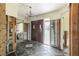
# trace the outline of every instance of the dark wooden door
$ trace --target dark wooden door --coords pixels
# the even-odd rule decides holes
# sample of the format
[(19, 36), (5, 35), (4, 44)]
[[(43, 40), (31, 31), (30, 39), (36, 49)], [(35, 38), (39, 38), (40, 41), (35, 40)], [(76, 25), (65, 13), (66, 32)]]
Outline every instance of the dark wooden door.
[(36, 21), (32, 21), (31, 24), (31, 36), (32, 40), (37, 41), (37, 33), (36, 35), (37, 31), (37, 22)]
[(39, 42), (43, 43), (43, 20), (38, 20), (38, 25), (37, 30), (38, 40)]
[(33, 40), (43, 43), (43, 20), (39, 20), (35, 21), (32, 21), (31, 24), (32, 28), (31, 26), (31, 34), (32, 32), (31, 36), (32, 40)]
[(60, 48), (60, 44), (61, 34), (61, 20), (59, 18), (57, 21), (57, 48), (61, 49)]

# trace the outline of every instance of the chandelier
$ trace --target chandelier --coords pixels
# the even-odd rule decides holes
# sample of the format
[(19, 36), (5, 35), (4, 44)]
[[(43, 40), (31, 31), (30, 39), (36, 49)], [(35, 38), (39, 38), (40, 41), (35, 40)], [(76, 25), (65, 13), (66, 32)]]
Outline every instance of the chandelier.
[(25, 18), (26, 19), (25, 22), (29, 21), (29, 20), (32, 15), (31, 11), (32, 7), (30, 6), (27, 7), (27, 12)]
[(29, 6), (29, 17), (31, 17), (32, 16), (31, 9), (33, 7)]

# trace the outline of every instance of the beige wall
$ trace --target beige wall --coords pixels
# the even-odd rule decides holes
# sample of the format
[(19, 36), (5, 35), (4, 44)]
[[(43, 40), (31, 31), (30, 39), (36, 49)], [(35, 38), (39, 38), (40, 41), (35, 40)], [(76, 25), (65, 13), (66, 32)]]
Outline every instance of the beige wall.
[(6, 3), (6, 15), (17, 17), (17, 4), (15, 3)]
[[(62, 16), (61, 21), (62, 22), (61, 26), (62, 26), (61, 30), (61, 34), (64, 35), (64, 31), (68, 31), (67, 40), (67, 45), (69, 45), (69, 12), (65, 12)], [(63, 39), (63, 36), (61, 36), (61, 39)]]
[(69, 11), (68, 4), (67, 6), (59, 10), (56, 10), (56, 11), (43, 14), (31, 17), (31, 21), (39, 20), (42, 19), (49, 18), (51, 20), (56, 20), (60, 18), (61, 20), (61, 27), (62, 25), (61, 30), (61, 49), (63, 49), (63, 34), (64, 30), (67, 31), (69, 31)]
[[(25, 17), (21, 15), (19, 15), (19, 12), (22, 12), (18, 10), (20, 9), (19, 3), (6, 3), (6, 15), (13, 16), (17, 18), (19, 22), (20, 21), (24, 20), (24, 23), (28, 23), (29, 22), (26, 17)], [(22, 7), (22, 6), (21, 5), (21, 7)]]
[(66, 7), (63, 8), (55, 11), (46, 13), (39, 15), (31, 17), (32, 18), (31, 21), (33, 21), (41, 19), (50, 18), (52, 20), (54, 20), (62, 17), (62, 14), (66, 12), (68, 9), (67, 5)]

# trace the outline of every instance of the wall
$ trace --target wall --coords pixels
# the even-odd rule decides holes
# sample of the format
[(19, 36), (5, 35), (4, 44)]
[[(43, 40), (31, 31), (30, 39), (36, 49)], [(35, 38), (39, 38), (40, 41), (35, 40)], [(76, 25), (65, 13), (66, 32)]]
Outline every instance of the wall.
[(39, 15), (38, 15), (31, 17), (31, 21), (33, 21), (41, 19), (50, 18), (52, 20), (54, 20), (62, 17), (62, 14), (68, 10), (68, 6), (65, 7), (55, 11), (46, 13)]
[[(27, 40), (28, 36), (27, 38), (27, 32), (26, 32), (28, 29), (25, 31), (24, 30), (24, 23), (22, 22), (23, 23), (18, 23), (17, 26), (16, 30), (17, 28), (17, 32), (16, 32), (18, 35), (19, 39), (17, 39), (17, 43), (24, 42), (22, 41)], [(25, 23), (25, 25), (26, 25), (26, 24)]]
[(6, 26), (5, 13), (5, 4), (1, 3), (0, 4), (0, 56), (6, 56), (6, 42), (7, 44), (6, 39)]
[[(61, 21), (61, 28), (62, 26), (61, 31), (61, 35), (64, 35), (64, 31), (68, 31), (67, 40), (67, 46), (69, 46), (69, 12), (65, 12), (62, 16)], [(61, 36), (61, 40), (62, 38), (63, 39), (63, 36)], [(63, 44), (63, 43), (64, 42), (60, 43)], [(62, 40), (62, 41), (63, 41), (63, 40)]]
[(16, 31), (17, 29), (17, 33), (19, 33), (23, 32), (23, 23), (19, 23), (18, 25), (17, 23)]
[(6, 3), (6, 15), (17, 17), (17, 6), (18, 8), (17, 4), (18, 3)]
[[(61, 49), (63, 49), (63, 32), (64, 30), (69, 31), (69, 16), (68, 18), (69, 14), (69, 10), (68, 5), (67, 6), (59, 10), (56, 10), (56, 11), (43, 14), (31, 17), (31, 21), (33, 21), (43, 19), (49, 18), (51, 20), (56, 20), (60, 18), (62, 23), (61, 24), (62, 28), (61, 29)], [(31, 40), (31, 35), (30, 38)], [(63, 19), (63, 17), (64, 17), (64, 18)], [(30, 23), (30, 25), (31, 25), (31, 24)], [(30, 32), (31, 34), (31, 31)]]
[[(28, 23), (30, 21), (26, 20), (29, 18), (26, 17), (24, 17), (26, 16), (22, 14), (25, 13), (21, 11), (26, 11), (26, 10), (25, 6), (23, 6), (18, 3), (6, 3), (6, 15), (13, 16), (17, 18), (19, 20), (24, 20), (24, 23)], [(23, 8), (20, 8), (21, 7)]]

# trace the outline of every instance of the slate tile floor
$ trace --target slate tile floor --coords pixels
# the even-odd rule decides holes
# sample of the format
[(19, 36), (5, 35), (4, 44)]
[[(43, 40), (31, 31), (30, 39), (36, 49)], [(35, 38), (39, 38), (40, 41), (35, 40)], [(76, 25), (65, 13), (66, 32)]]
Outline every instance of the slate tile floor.
[(48, 46), (38, 42), (34, 41), (30, 41), (31, 44), (32, 42), (33, 46), (34, 47), (26, 48), (25, 45), (29, 43), (28, 41), (23, 41), (25, 42), (18, 43), (17, 46), (17, 53), (16, 51), (17, 56), (64, 56), (63, 52), (58, 50), (58, 49)]

